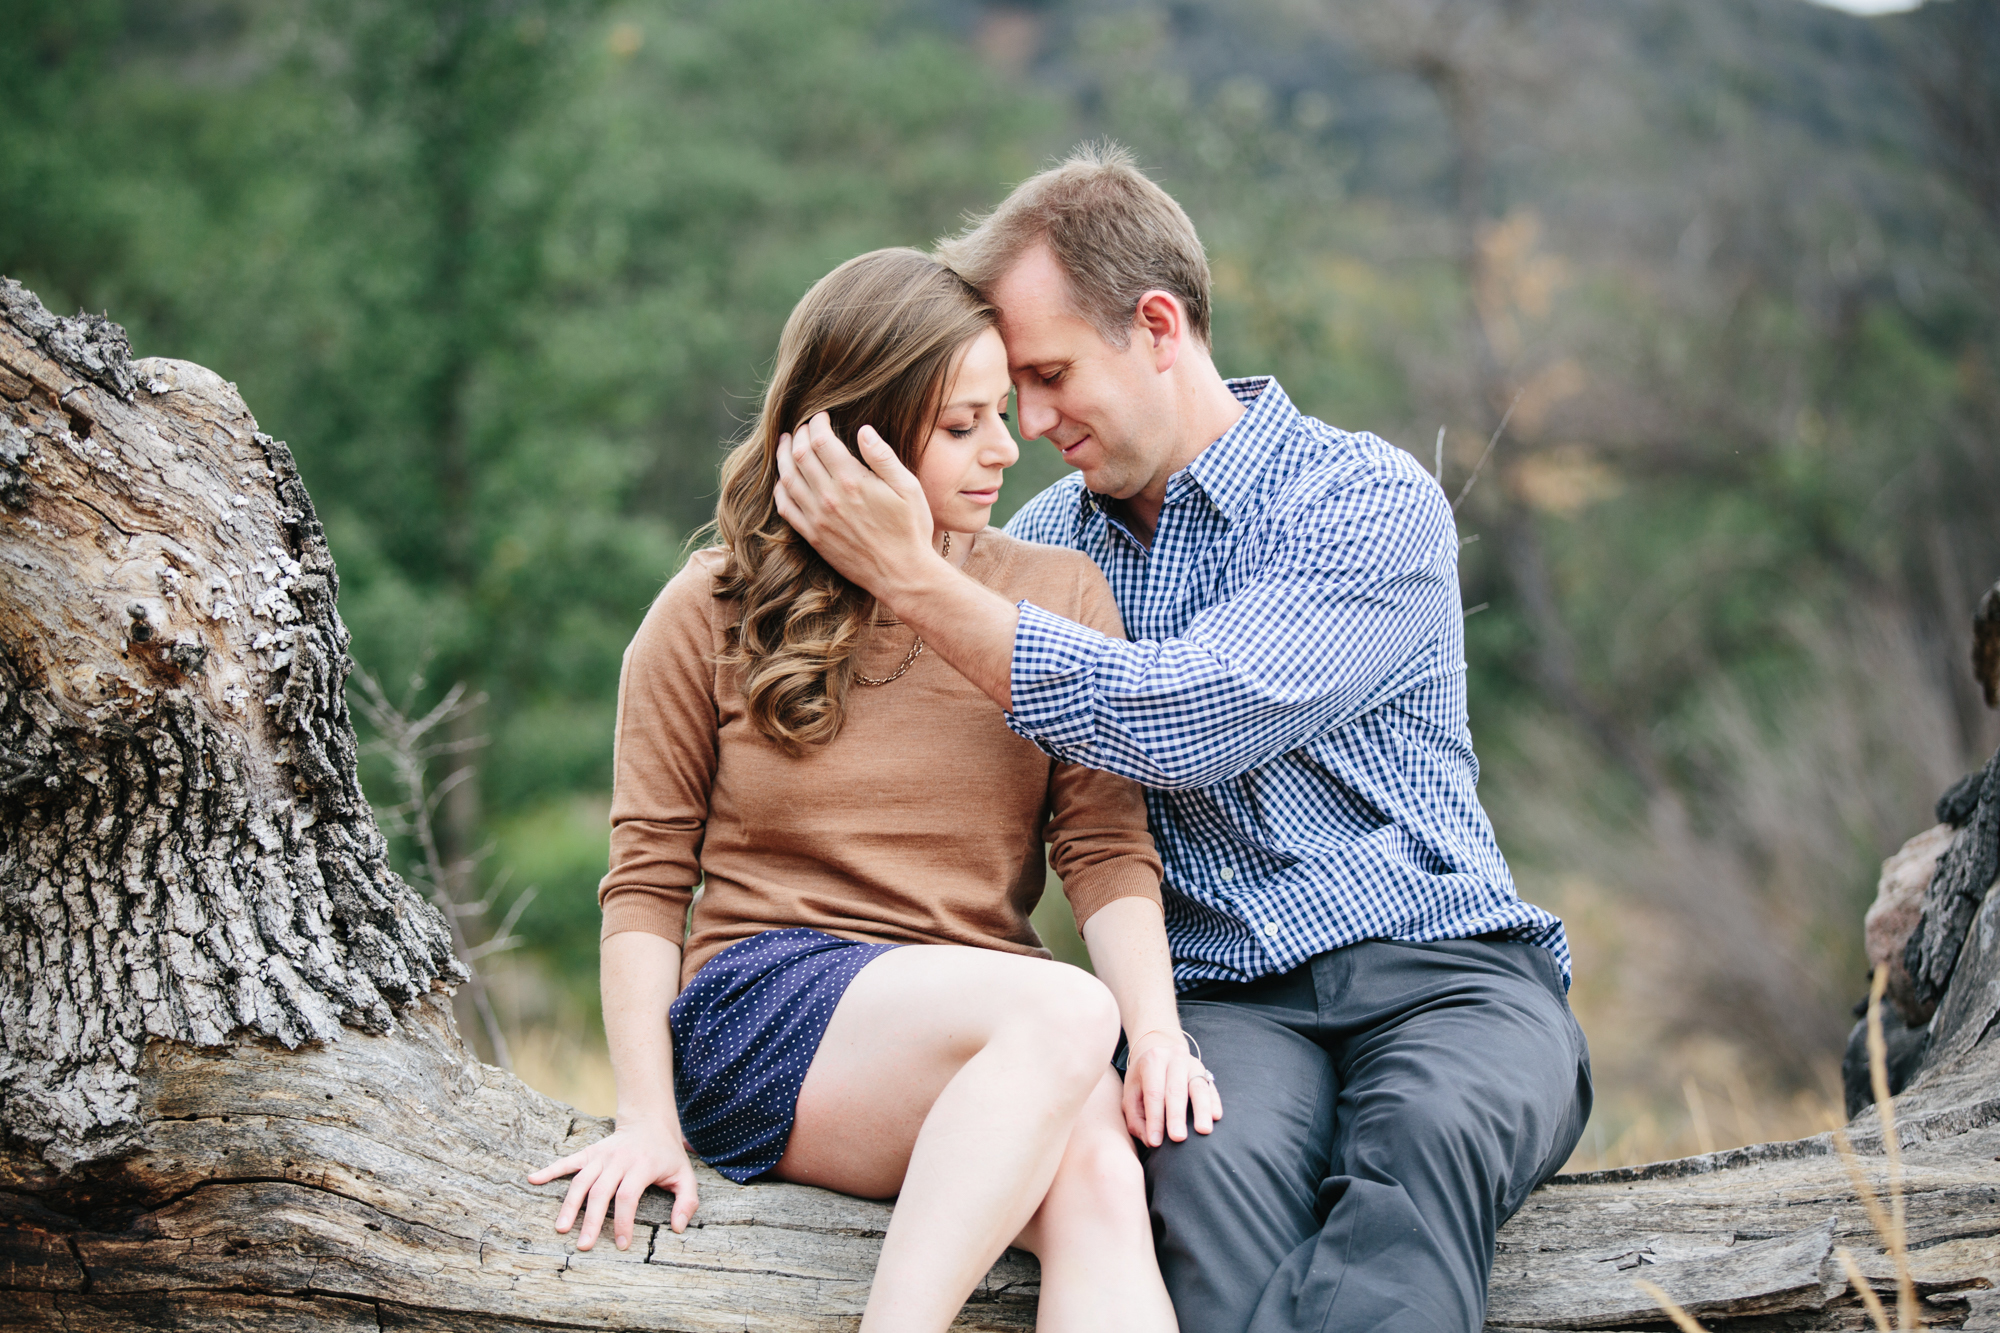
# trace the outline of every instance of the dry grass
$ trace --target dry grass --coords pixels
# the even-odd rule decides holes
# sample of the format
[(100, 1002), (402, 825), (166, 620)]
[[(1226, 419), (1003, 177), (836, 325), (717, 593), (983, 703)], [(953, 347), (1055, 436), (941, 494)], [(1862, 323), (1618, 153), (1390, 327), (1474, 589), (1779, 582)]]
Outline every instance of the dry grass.
[(530, 1086), (593, 1116), (612, 1116), (616, 1106), (615, 1081), (601, 1026), (591, 1025), (586, 1032), (583, 1024), (560, 1027), (547, 1022), (516, 1030), (511, 1039), (516, 1074)]
[[(1881, 1021), (1881, 1005), (1887, 982), (1887, 968), (1878, 968), (1872, 978), (1866, 1021), (1871, 1082), (1884, 1145), (1889, 1203), (1885, 1210), (1865, 1168), (1836, 1120), (1834, 1142), (1874, 1231), (1891, 1258), (1896, 1273), (1897, 1313), (1893, 1326), (1880, 1299), (1850, 1250), (1841, 1246), (1833, 1252), (1878, 1333), (1910, 1333), (1923, 1327), (1907, 1249), (1907, 1222), (1902, 1185), (1902, 1163), (1893, 1102), (1889, 1095), (1886, 1048)], [(1685, 1333), (1705, 1332), (1659, 1285), (1637, 1278), (1634, 1283)]]
[(1909, 618), (1894, 609), (1853, 607), (1839, 624), (1793, 623), (1783, 629), (1814, 669), (1765, 685), (1757, 699), (1720, 677), (1657, 733), (1663, 751), (1674, 755), (1675, 788), (1649, 803), (1607, 770), (1599, 754), (1561, 719), (1511, 715), (1492, 729), (1482, 790), (1524, 895), (1565, 919), (1576, 961), (1572, 1004), (1591, 1042), (1599, 1106), (1571, 1168), (1613, 1166), (1820, 1132), (1841, 1104), (1838, 1064), (1852, 1002), (1868, 983), (1860, 926), (1882, 858), (1930, 822), (1935, 795), (1983, 756), (1959, 731), (1950, 690)]

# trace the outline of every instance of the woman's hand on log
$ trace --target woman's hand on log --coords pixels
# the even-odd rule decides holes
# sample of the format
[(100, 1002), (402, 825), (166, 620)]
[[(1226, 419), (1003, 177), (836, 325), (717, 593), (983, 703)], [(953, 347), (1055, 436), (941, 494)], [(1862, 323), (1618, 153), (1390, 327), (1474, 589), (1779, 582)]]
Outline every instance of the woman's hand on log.
[(699, 1204), (694, 1170), (677, 1125), (642, 1121), (621, 1126), (612, 1135), (527, 1176), (530, 1183), (540, 1185), (569, 1174), (573, 1179), (557, 1216), (556, 1232), (567, 1233), (583, 1207), (583, 1224), (576, 1249), (587, 1252), (595, 1244), (608, 1209), (613, 1213), (613, 1241), (621, 1252), (630, 1246), (638, 1201), (649, 1186), (658, 1185), (675, 1195), (670, 1224), (675, 1233), (683, 1232)]
[(1163, 1136), (1176, 1142), (1186, 1140), (1190, 1118), (1195, 1133), (1208, 1134), (1222, 1114), (1222, 1103), (1213, 1077), (1191, 1052), (1184, 1036), (1177, 1031), (1151, 1030), (1128, 1042), (1128, 1056), (1123, 1093), (1123, 1109), (1129, 1133), (1149, 1146), (1159, 1146)]

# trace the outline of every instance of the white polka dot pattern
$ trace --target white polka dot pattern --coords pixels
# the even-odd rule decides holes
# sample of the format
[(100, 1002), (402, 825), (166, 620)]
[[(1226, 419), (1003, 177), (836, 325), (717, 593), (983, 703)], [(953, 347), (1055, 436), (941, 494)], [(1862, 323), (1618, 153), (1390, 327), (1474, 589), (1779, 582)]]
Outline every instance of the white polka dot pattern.
[(670, 1008), (669, 1018), (674, 1050), (676, 1096), (684, 1134), (700, 1156), (724, 1176), (741, 1183), (770, 1170), (784, 1154), (796, 1113), (797, 1098), (805, 1076), (842, 994), (863, 967), (897, 945), (850, 941), (803, 927), (768, 931), (730, 946), (703, 965)]

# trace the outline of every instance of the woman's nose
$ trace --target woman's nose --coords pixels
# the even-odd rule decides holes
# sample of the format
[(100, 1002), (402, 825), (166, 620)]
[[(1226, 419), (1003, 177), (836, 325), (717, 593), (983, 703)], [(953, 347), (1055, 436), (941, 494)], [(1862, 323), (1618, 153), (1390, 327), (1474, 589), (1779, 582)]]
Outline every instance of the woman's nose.
[(985, 445), (981, 452), (980, 462), (986, 466), (1009, 467), (1019, 460), (1020, 450), (1003, 421), (995, 419), (995, 429), (987, 433)]

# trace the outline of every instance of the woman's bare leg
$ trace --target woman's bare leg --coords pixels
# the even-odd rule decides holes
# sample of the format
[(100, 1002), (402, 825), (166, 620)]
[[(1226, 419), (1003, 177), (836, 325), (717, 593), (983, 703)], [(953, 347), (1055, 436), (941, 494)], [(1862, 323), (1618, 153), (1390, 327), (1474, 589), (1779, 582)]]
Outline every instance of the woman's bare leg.
[(1035, 1215), (1014, 1243), (1037, 1254), (1041, 1262), (1041, 1291), (1036, 1325), (1037, 1333), (1083, 1333), (1119, 1329), (1175, 1330), (1177, 1321), (1156, 1261), (1142, 1170), (1121, 1110), (1121, 1082), (1108, 1067), (1078, 1116), (1054, 1180)]
[[(791, 1140), (775, 1175), (868, 1197), (898, 1196), (862, 1325), (866, 1333), (936, 1333), (950, 1324), (978, 1280), (1041, 1207), (1069, 1147), (1078, 1113), (1101, 1084), (1118, 1029), (1116, 1007), (1103, 986), (1077, 968), (985, 950), (917, 945), (887, 953), (864, 968), (844, 994), (803, 1085)], [(1126, 1328), (1172, 1328), (1171, 1323), (1130, 1322)]]

